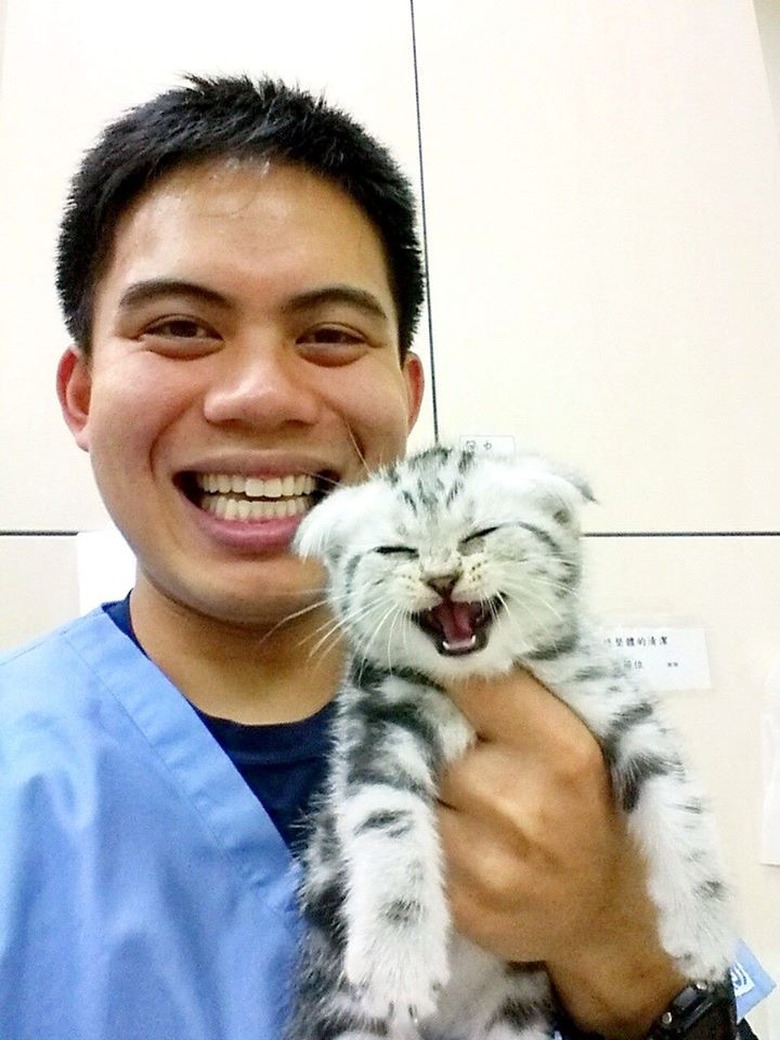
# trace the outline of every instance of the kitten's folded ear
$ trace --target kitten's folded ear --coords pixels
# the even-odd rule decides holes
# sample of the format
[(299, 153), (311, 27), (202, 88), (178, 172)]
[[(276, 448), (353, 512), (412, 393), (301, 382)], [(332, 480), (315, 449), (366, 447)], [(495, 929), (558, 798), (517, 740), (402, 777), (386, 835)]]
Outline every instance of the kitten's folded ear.
[(569, 474), (568, 478), (571, 484), (580, 495), (584, 504), (597, 504), (597, 500), (589, 483), (579, 474)]
[(541, 479), (540, 486), (555, 512), (556, 519), (564, 524), (574, 523), (579, 526), (578, 518), (581, 507), (587, 504), (595, 503), (596, 499), (588, 482), (579, 474), (570, 470), (563, 470), (556, 467), (550, 469)]
[(345, 486), (337, 489), (329, 494), (304, 517), (298, 528), (292, 543), (292, 549), (295, 554), (303, 558), (314, 558), (322, 560), (334, 559), (341, 553), (347, 540), (354, 508), (353, 498), (358, 494), (360, 488)]

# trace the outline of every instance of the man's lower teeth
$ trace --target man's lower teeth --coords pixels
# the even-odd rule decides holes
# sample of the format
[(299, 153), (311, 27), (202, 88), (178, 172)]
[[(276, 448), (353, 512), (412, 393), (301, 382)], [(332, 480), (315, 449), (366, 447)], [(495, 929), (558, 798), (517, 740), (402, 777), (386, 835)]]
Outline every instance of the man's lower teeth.
[(279, 519), (301, 515), (307, 510), (310, 500), (306, 495), (293, 498), (268, 500), (237, 499), (222, 495), (205, 497), (202, 504), (204, 509), (221, 519), (245, 521)]

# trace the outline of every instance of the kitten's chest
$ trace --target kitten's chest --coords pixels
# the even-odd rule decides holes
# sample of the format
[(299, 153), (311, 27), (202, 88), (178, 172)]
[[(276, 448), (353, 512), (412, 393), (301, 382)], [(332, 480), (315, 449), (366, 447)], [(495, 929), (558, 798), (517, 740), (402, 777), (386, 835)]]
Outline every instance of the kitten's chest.
[(360, 704), (359, 713), (362, 717), (362, 736), (357, 740), (373, 744), (377, 739), (385, 751), (392, 751), (395, 756), (422, 754), (428, 761), (449, 762), (457, 758), (476, 741), (476, 735), (472, 726), (444, 691), (439, 688), (401, 675), (387, 673), (380, 685), (362, 689), (357, 693)]
[(446, 694), (437, 693), (429, 698), (431, 702), (429, 708), (431, 723), (438, 735), (441, 757), (444, 762), (450, 762), (461, 756), (476, 740), (476, 734), (472, 726)]

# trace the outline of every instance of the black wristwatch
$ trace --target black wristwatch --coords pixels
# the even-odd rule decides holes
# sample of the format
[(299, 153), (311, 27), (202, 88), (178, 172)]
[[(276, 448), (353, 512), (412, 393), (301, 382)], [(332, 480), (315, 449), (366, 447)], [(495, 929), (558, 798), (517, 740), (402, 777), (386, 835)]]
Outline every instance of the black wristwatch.
[[(735, 998), (731, 979), (728, 975), (723, 981), (713, 984), (690, 984), (675, 998), (655, 1022), (648, 1033), (647, 1040), (736, 1040), (740, 1035), (737, 1024)], [(560, 1013), (558, 1025), (560, 1035), (566, 1040), (603, 1040), (598, 1034), (582, 1032), (564, 1013)]]
[(695, 983), (688, 986), (672, 1001), (664, 1013), (656, 1020), (648, 1036), (648, 1040), (723, 1040), (735, 1040), (738, 1035), (735, 999), (731, 981), (729, 976), (722, 981), (714, 984)]

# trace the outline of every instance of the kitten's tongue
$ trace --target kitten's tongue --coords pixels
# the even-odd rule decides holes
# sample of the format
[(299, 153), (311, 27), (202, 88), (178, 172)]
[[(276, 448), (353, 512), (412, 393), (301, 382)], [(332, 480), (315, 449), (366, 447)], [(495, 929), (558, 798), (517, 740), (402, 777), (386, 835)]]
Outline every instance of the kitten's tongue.
[(446, 643), (453, 647), (472, 643), (474, 636), (474, 627), (473, 623), (474, 611), (474, 604), (445, 600), (430, 611), (443, 633)]

